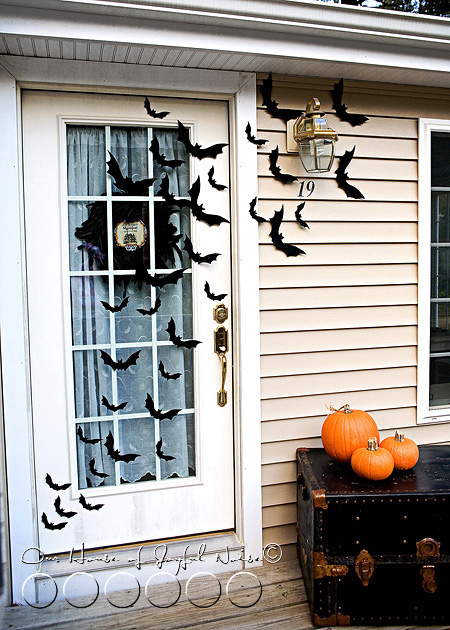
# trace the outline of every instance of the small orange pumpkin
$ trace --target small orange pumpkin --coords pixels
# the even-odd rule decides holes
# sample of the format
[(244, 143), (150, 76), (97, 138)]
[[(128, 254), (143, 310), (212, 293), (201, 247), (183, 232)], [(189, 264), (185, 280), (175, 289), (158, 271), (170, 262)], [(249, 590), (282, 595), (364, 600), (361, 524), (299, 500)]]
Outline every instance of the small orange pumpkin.
[(367, 448), (359, 448), (355, 450), (351, 458), (351, 464), (352, 468), (357, 475), (366, 479), (373, 480), (382, 480), (387, 478), (392, 472), (394, 468), (394, 461), (393, 457), (389, 451), (378, 446), (377, 439), (374, 437), (368, 440)]
[(393, 457), (395, 468), (401, 470), (408, 470), (415, 466), (419, 458), (419, 450), (415, 442), (411, 439), (405, 437), (402, 431), (395, 431), (395, 437), (387, 437), (381, 442), (380, 447), (389, 450)]
[(366, 412), (359, 410), (353, 410), (347, 405), (344, 406), (330, 414), (324, 422), (321, 434), (323, 445), (328, 455), (335, 461), (339, 463), (349, 463), (353, 453), (357, 448), (366, 447), (369, 437), (376, 436), (379, 441), (379, 434), (377, 426), (372, 417)]

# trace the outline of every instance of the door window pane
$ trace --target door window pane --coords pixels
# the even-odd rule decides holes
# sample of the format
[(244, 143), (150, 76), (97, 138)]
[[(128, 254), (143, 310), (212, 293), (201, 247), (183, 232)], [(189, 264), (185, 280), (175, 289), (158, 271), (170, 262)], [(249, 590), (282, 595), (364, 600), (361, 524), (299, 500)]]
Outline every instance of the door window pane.
[(131, 462), (120, 462), (120, 480), (122, 484), (156, 480), (155, 430), (155, 422), (153, 418), (140, 418), (136, 419), (124, 419), (119, 421), (119, 440), (124, 454), (129, 454), (140, 455)]
[(110, 317), (109, 313), (105, 308), (102, 302), (108, 303), (109, 297), (108, 285), (104, 277), (82, 276), (81, 277), (71, 276), (71, 288), (72, 338), (73, 345), (101, 345), (108, 344), (110, 340)]
[[(85, 418), (102, 416), (108, 413), (107, 409), (100, 403), (104, 395), (110, 402), (112, 399), (112, 385), (111, 368), (105, 365), (100, 356), (100, 351), (96, 350), (75, 350), (73, 353), (73, 363), (75, 406), (76, 418)], [(109, 348), (104, 348), (104, 352), (109, 353), (111, 352)]]
[(155, 300), (152, 296), (151, 286), (144, 284), (141, 288), (129, 278), (126, 289), (124, 290), (123, 279), (128, 277), (124, 276), (119, 283), (117, 277), (115, 280), (115, 303), (119, 305), (123, 304), (123, 300), (129, 298), (125, 307), (114, 315), (115, 325), (115, 333), (116, 343), (123, 343), (152, 342), (152, 319), (154, 316), (148, 314), (155, 305)]
[[(78, 479), (79, 489), (103, 486), (110, 486), (116, 484), (115, 462), (108, 456), (104, 446), (104, 442), (109, 432), (113, 431), (113, 422), (108, 420), (94, 422), (76, 424), (77, 463), (78, 465)], [(84, 442), (79, 435), (88, 440), (88, 442)]]
[(106, 182), (106, 165), (105, 160), (106, 156), (105, 133), (104, 127), (94, 126), (69, 126), (67, 128), (67, 156), (68, 192), (69, 196), (99, 196), (105, 193)]
[(167, 166), (161, 166), (153, 159), (153, 176), (158, 178), (154, 185), (154, 193), (156, 197), (159, 187), (160, 178), (166, 175), (169, 179), (169, 183), (170, 191), (177, 197), (187, 197), (190, 186), (189, 179), (189, 156), (184, 145), (177, 141), (178, 130), (155, 129), (153, 133), (159, 144), (159, 154), (165, 156), (166, 160), (183, 160), (183, 164), (174, 169)]
[(100, 271), (108, 269), (107, 222), (107, 203), (98, 201), (89, 203), (76, 201), (68, 201), (69, 243), (70, 271)]
[[(113, 195), (121, 195), (125, 194), (135, 196), (148, 196), (148, 186), (144, 191), (135, 183), (149, 177), (148, 170), (148, 133), (146, 128), (123, 128), (111, 128), (111, 146), (110, 151), (119, 167), (122, 177), (128, 179), (119, 186), (116, 186), (116, 178), (112, 177), (112, 189)], [(111, 172), (111, 164), (109, 169)]]

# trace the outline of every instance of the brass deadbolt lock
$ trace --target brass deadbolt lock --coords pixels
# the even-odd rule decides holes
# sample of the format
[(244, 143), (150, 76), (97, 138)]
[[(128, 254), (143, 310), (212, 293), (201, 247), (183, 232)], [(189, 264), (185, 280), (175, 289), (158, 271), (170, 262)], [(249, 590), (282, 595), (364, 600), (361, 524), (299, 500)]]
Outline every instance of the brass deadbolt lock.
[(215, 321), (220, 324), (227, 320), (228, 316), (228, 308), (222, 303), (220, 303), (213, 308), (213, 316)]

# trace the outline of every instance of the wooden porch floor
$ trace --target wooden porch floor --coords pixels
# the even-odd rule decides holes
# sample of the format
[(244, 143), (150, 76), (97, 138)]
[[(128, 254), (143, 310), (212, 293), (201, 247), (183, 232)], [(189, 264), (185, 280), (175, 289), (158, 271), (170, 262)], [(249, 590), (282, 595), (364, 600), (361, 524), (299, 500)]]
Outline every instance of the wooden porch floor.
[[(39, 610), (26, 606), (7, 607), (4, 611), (2, 629), (29, 630), (33, 629), (84, 630), (102, 629), (139, 630), (174, 630), (179, 629), (200, 630), (254, 630), (312, 630), (311, 621), (303, 582), (297, 561), (290, 561), (250, 570), (261, 580), (262, 594), (257, 604), (247, 608), (240, 608), (230, 602), (225, 592), (227, 581), (235, 572), (225, 573), (218, 576), (222, 586), (222, 595), (215, 605), (208, 608), (196, 607), (187, 599), (184, 588), (186, 582), (181, 582), (182, 589), (179, 601), (170, 608), (158, 608), (150, 604), (143, 591), (133, 607), (120, 609), (113, 607), (102, 594), (94, 604), (87, 608), (74, 608), (66, 602), (56, 602), (48, 608)], [(236, 588), (230, 586), (230, 597), (240, 606), (247, 606), (256, 600), (261, 588), (248, 584), (236, 582)], [(204, 605), (217, 597), (217, 583), (209, 585), (206, 580), (196, 591), (195, 603)], [(168, 602), (170, 586), (160, 585), (152, 588), (152, 600), (161, 596), (161, 604)], [(425, 626), (389, 626), (393, 630), (409, 630), (413, 628), (426, 630)], [(431, 626), (436, 630), (450, 630), (450, 626)], [(125, 591), (119, 597), (126, 598), (129, 592)], [(352, 626), (358, 630), (363, 630), (361, 626)], [(77, 602), (82, 603), (82, 597)]]

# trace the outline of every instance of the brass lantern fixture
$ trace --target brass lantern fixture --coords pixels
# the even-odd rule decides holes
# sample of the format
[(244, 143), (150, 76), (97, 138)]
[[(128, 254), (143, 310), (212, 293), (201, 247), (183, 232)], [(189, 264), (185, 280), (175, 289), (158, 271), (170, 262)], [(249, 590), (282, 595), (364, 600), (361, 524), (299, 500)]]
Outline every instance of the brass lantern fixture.
[(335, 151), (334, 147), (338, 137), (337, 133), (329, 127), (324, 114), (320, 109), (320, 102), (318, 98), (311, 98), (307, 104), (305, 115), (301, 116), (295, 121), (293, 130), (294, 138), (298, 145), (298, 149), (301, 161), (306, 171), (310, 173), (318, 173), (330, 171), (333, 163)]

